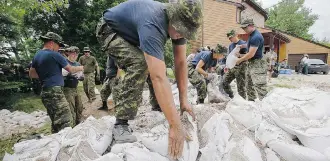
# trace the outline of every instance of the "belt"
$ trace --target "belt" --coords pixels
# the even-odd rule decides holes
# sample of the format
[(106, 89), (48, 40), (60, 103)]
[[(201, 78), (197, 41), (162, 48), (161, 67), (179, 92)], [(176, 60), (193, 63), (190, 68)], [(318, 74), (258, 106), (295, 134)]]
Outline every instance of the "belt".
[(54, 86), (50, 87), (42, 87), (43, 92), (44, 91), (47, 91), (54, 88), (58, 88), (63, 89), (63, 87), (61, 86)]

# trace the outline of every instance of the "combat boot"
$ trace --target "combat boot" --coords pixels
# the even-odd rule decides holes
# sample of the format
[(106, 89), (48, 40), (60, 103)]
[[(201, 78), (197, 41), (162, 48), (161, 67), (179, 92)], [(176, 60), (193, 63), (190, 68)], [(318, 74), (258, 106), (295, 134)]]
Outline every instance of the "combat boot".
[(132, 143), (137, 141), (137, 140), (136, 136), (132, 135), (132, 131), (133, 132), (129, 127), (129, 125), (115, 125), (113, 132), (113, 138), (116, 144), (119, 143)]
[(197, 104), (204, 104), (204, 99), (198, 99), (197, 102)]
[(157, 111), (162, 112), (161, 107), (158, 105), (152, 107), (152, 111)]
[(106, 110), (107, 112), (108, 108), (107, 103), (106, 101), (102, 101), (103, 106), (102, 104), (102, 106), (97, 109), (99, 110)]

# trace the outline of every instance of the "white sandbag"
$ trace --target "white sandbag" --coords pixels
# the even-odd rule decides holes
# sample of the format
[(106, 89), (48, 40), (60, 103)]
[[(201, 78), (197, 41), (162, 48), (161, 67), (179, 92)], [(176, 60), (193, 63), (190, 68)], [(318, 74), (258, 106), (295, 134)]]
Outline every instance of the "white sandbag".
[(220, 77), (222, 76), (215, 74), (213, 74), (213, 79), (209, 81), (208, 86), (207, 84), (208, 98), (209, 103), (216, 103), (227, 102), (231, 99), (229, 97), (220, 92), (219, 87), (220, 81)]
[(226, 62), (226, 67), (230, 69), (234, 68), (236, 65), (237, 60), (238, 62), (238, 57), (235, 55), (239, 52), (240, 48), (241, 47), (235, 47), (230, 53), (227, 57)]
[(112, 138), (112, 134), (113, 126), (115, 122), (115, 117), (111, 116), (102, 117), (102, 118), (98, 120), (91, 116), (88, 118), (82, 123), (78, 125), (63, 138), (62, 142), (67, 142), (68, 140), (80, 138), (81, 139), (77, 141), (77, 143), (81, 140), (86, 140), (90, 145), (93, 150), (99, 155), (101, 155), (106, 151), (107, 147), (111, 144)]
[(329, 148), (325, 149), (324, 153), (323, 153), (328, 159), (329, 161), (330, 159), (330, 146)]
[(68, 71), (63, 68), (62, 69), (62, 76), (66, 76), (70, 73)]
[(201, 130), (201, 135), (200, 133), (201, 139), (201, 143), (200, 143), (202, 148), (200, 149), (201, 155), (200, 160), (203, 161), (221, 161), (222, 157), (225, 152), (225, 149), (229, 139), (232, 134), (229, 129), (229, 122), (232, 121), (230, 115), (226, 113), (222, 113), (220, 114), (216, 113), (206, 122)]
[[(144, 133), (140, 135), (139, 136), (139, 140), (141, 140), (142, 144), (146, 147), (152, 152), (155, 152), (165, 157), (167, 157), (168, 153), (168, 126), (167, 122), (164, 124), (162, 124), (155, 127), (150, 130), (150, 133)], [(192, 161), (196, 160), (198, 153), (199, 147), (197, 133), (197, 126), (194, 122), (193, 124), (192, 118), (185, 113), (181, 119), (183, 126), (186, 130), (187, 133), (189, 134), (192, 141), (185, 141), (184, 144), (184, 148), (183, 152), (182, 161)]]
[(97, 159), (93, 160), (94, 161), (124, 161), (122, 158), (117, 155), (112, 153), (109, 153)]
[(261, 155), (260, 150), (259, 150), (251, 139), (245, 136), (244, 135), (243, 139), (231, 139), (226, 148), (226, 154), (221, 161), (263, 161)]
[(297, 145), (290, 144), (274, 140), (276, 141), (270, 141), (268, 144), (269, 148), (273, 150), (278, 154), (284, 159), (288, 161), (329, 161), (326, 156), (317, 151), (314, 150), (309, 148)]
[(242, 97), (237, 94), (227, 105), (226, 107), (226, 111), (237, 121), (241, 124), (245, 126), (247, 128), (252, 131), (254, 131), (256, 126), (261, 123), (262, 119), (262, 116), (260, 110), (259, 112), (259, 107), (257, 103), (255, 102), (244, 100)]
[(170, 160), (163, 156), (162, 156), (159, 154), (154, 152), (150, 152), (148, 149), (144, 148), (139, 148), (134, 146), (134, 147), (126, 149), (124, 152), (126, 160), (127, 161), (168, 161)]
[(264, 151), (266, 155), (266, 161), (280, 161), (280, 160), (276, 154), (275, 152), (268, 148), (264, 149)]
[[(323, 153), (326, 148), (330, 147), (330, 127), (328, 126), (329, 118), (330, 105), (328, 99), (330, 97), (330, 93), (321, 91), (314, 89), (307, 89), (303, 88), (299, 89), (283, 89), (279, 88), (272, 91), (263, 101), (263, 106), (267, 111), (267, 113), (274, 122), (280, 127), (286, 131), (298, 137), (302, 144), (308, 147)], [(282, 101), (275, 101), (280, 100)]]
[(38, 140), (30, 140), (21, 142), (14, 145), (14, 154), (10, 155), (11, 154), (6, 154), (6, 156), (4, 156), (3, 161), (41, 161), (39, 160), (55, 161), (61, 145), (59, 141), (51, 137), (47, 137), (49, 138), (45, 138)]

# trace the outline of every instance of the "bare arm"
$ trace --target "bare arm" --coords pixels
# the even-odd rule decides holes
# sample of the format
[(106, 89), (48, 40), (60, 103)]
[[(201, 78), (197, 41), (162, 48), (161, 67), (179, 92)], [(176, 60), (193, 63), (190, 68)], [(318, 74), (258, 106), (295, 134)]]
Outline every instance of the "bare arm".
[(64, 69), (71, 73), (75, 73), (83, 70), (84, 69), (83, 66), (74, 66), (68, 65), (64, 67)]
[(150, 77), (152, 81), (153, 86), (157, 100), (162, 110), (170, 125), (170, 126), (175, 125), (177, 125), (176, 126), (180, 124), (180, 119), (175, 108), (175, 106), (172, 93), (170, 84), (166, 76), (166, 67), (164, 62), (156, 58), (145, 53), (144, 55), (148, 66), (148, 69), (150, 73)]
[(208, 73), (207, 72), (202, 69), (204, 68), (202, 68), (205, 64), (203, 60), (200, 60), (197, 65), (196, 68), (197, 71), (205, 77), (207, 77)]
[(244, 61), (251, 59), (255, 54), (258, 48), (259, 47), (250, 47), (249, 52), (242, 57), (238, 60), (237, 64), (239, 64)]
[(29, 77), (32, 78), (39, 78), (39, 77), (35, 69), (36, 68), (32, 68), (32, 66), (29, 71)]

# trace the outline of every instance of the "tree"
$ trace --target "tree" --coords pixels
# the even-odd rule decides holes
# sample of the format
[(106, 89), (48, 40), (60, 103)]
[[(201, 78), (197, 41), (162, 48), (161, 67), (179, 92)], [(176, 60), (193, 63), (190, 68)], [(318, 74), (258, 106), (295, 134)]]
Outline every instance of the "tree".
[(313, 35), (308, 33), (309, 29), (315, 22), (318, 18), (318, 15), (314, 14), (312, 14), (312, 10), (308, 8), (303, 6), (305, 0), (282, 0), (279, 4), (274, 7), (269, 9), (269, 18), (266, 22), (266, 25), (275, 29), (281, 30), (297, 36), (311, 40), (313, 37)]

